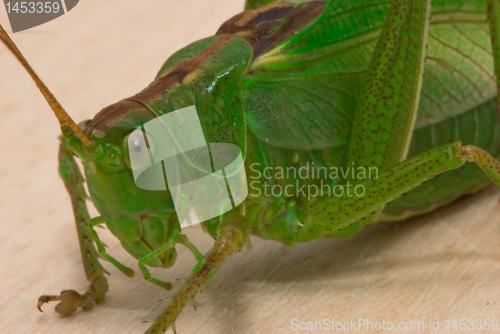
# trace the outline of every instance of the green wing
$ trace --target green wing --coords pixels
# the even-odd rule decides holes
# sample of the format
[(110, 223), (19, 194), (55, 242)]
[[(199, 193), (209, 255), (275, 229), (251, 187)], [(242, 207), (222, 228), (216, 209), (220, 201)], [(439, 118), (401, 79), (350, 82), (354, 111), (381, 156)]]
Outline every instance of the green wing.
[(431, 25), (429, 29), (427, 55), (421, 99), (415, 128), (421, 128), (461, 114), (487, 101), (496, 96), (496, 84), (494, 78), (494, 65), (491, 47), (491, 41), (486, 14), (486, 0), (465, 1), (434, 1)]
[[(255, 58), (244, 82), (243, 102), (249, 127), (259, 139), (276, 146), (301, 149), (316, 149), (346, 145), (350, 136), (358, 95), (386, 15), (392, 2), (387, 0), (337, 0), (327, 2), (324, 10), (311, 25)], [(431, 25), (429, 29), (427, 60), (425, 68), (419, 108), (415, 128), (422, 127), (462, 113), (492, 98), (496, 94), (493, 65), (486, 15), (486, 0), (434, 0)]]

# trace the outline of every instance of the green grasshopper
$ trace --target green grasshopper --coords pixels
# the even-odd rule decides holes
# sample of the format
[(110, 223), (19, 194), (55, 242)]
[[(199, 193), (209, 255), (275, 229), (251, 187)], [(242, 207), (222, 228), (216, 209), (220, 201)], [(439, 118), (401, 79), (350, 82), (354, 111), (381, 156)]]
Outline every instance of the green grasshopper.
[[(184, 307), (192, 302), (199, 289), (211, 279), (227, 257), (247, 245), (249, 234), (278, 241), (288, 246), (318, 238), (345, 238), (374, 223), (401, 219), (426, 212), (485, 186), (491, 181), (500, 186), (500, 164), (493, 157), (499, 155), (497, 91), (500, 54), (497, 38), (500, 27), (500, 4), (493, 1), (434, 1), (431, 13), (431, 1), (344, 1), (247, 2), (247, 11), (223, 24), (216, 35), (189, 45), (168, 59), (151, 85), (140, 93), (103, 109), (95, 118), (78, 126), (73, 122), (29, 66), (2, 28), (2, 40), (28, 70), (51, 106), (61, 125), (60, 172), (72, 200), (86, 275), (91, 284), (87, 292), (63, 291), (60, 296), (40, 296), (38, 307), (49, 301), (60, 301), (55, 311), (66, 317), (80, 307), (86, 310), (103, 300), (108, 288), (94, 243), (102, 255), (130, 277), (133, 272), (107, 254), (94, 229), (97, 224), (104, 223), (138, 261), (145, 279), (168, 290), (173, 286), (151, 276), (146, 266), (169, 268), (175, 262), (177, 242), (186, 246), (199, 262), (183, 286), (146, 333), (160, 333), (170, 327)], [(196, 105), (207, 142), (233, 144), (239, 147), (244, 157), (250, 189), (248, 198), (233, 210), (201, 224), (215, 240), (213, 249), (203, 256), (181, 231), (170, 193), (145, 191), (135, 185), (129, 157), (129, 139), (133, 131), (158, 117), (192, 105)], [(74, 160), (74, 154), (82, 159), (91, 198), (101, 216), (90, 219), (84, 201), (83, 179)], [(320, 172), (319, 177), (277, 176), (280, 168), (313, 170), (312, 163), (319, 171), (345, 168), (334, 177)], [(362, 195), (345, 192), (326, 195), (306, 193), (301, 190), (321, 188), (325, 183), (332, 188), (349, 184), (363, 187)], [(285, 195), (263, 194), (276, 187), (291, 190)], [(365, 168), (378, 170), (375, 178), (362, 173)], [(434, 197), (424, 196), (433, 189)]]

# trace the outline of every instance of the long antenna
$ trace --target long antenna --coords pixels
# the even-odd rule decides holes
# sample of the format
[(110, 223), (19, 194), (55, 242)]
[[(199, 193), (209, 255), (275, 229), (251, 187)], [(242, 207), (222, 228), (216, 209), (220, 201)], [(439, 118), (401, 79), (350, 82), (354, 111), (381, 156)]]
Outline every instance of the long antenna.
[(41, 80), (29, 64), (25, 58), (0, 24), (0, 39), (14, 55), (30, 75), (56, 116), (59, 121), (61, 128), (69, 126), (74, 133), (82, 142), (86, 146), (90, 146), (92, 142), (71, 118), (66, 112), (47, 87)]

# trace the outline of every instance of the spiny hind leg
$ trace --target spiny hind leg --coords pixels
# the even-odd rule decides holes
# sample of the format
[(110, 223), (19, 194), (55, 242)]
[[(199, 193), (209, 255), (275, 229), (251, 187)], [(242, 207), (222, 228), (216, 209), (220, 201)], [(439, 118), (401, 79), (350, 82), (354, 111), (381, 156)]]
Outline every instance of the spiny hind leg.
[(159, 315), (151, 326), (146, 332), (146, 334), (163, 334), (170, 326), (175, 333), (175, 320), (184, 308), (189, 304), (194, 302), (194, 298), (201, 287), (208, 283), (218, 270), (228, 256), (241, 250), (243, 246), (247, 243), (250, 231), (250, 224), (242, 215), (231, 215), (223, 220), (219, 228), (218, 236), (212, 249), (200, 260), (190, 276), (181, 288), (173, 297), (169, 305)]
[(62, 291), (60, 295), (44, 295), (39, 297), (37, 306), (39, 310), (43, 312), (41, 308), (43, 304), (53, 301), (60, 301), (55, 309), (62, 317), (66, 317), (72, 314), (79, 306), (85, 310), (89, 310), (94, 306), (94, 302), (99, 303), (104, 299), (108, 289), (107, 279), (103, 276), (105, 271), (98, 260), (98, 254), (93, 243), (89, 227), (90, 218), (85, 201), (87, 197), (83, 185), (84, 180), (76, 163), (73, 157), (73, 152), (65, 147), (61, 142), (59, 153), (59, 173), (71, 198), (76, 225), (80, 248), (84, 269), (87, 279), (91, 283), (88, 289), (83, 295), (73, 290), (68, 290)]
[[(300, 229), (299, 234), (318, 233), (326, 237), (354, 224), (368, 225), (374, 219), (373, 214), (393, 200), (426, 181), (448, 170), (459, 168), (466, 162), (475, 162), (481, 169), (496, 185), (500, 187), (500, 163), (487, 152), (475, 146), (464, 146), (459, 142), (455, 142), (428, 151), (413, 157), (398, 164), (388, 170), (381, 171), (378, 178), (359, 183), (357, 186), (362, 186), (364, 191), (361, 196), (350, 196), (346, 194), (339, 196), (324, 197), (317, 201), (311, 208), (312, 219)], [(362, 222), (363, 219), (369, 219), (369, 222)]]

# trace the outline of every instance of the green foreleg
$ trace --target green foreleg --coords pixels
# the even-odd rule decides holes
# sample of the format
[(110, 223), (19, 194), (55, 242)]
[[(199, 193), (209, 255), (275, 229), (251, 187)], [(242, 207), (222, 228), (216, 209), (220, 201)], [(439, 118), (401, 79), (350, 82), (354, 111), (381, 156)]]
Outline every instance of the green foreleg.
[(60, 301), (55, 310), (64, 317), (71, 315), (79, 306), (86, 310), (90, 310), (94, 304), (93, 302), (101, 302), (104, 298), (108, 288), (107, 280), (104, 276), (104, 270), (98, 260), (98, 254), (92, 241), (92, 237), (88, 226), (90, 218), (85, 201), (87, 197), (83, 185), (84, 180), (76, 163), (73, 156), (73, 152), (61, 143), (59, 151), (59, 172), (71, 199), (76, 225), (82, 259), (87, 280), (91, 283), (90, 286), (85, 294), (80, 294), (73, 290), (68, 290), (61, 292), (60, 296), (54, 295), (44, 295), (38, 298), (38, 307), (40, 311), (43, 304), (52, 301)]
[(156, 250), (147, 255), (140, 259), (138, 264), (140, 269), (143, 274), (144, 278), (150, 282), (155, 284), (167, 290), (172, 290), (172, 283), (163, 281), (153, 278), (150, 273), (145, 264), (152, 258), (154, 258), (163, 252), (169, 249), (174, 247), (177, 243), (181, 244), (185, 246), (192, 252), (198, 262), (199, 261), (203, 260), (203, 256), (198, 250), (188, 239), (186, 235), (178, 235), (178, 234), (172, 238), (173, 240), (167, 243)]
[(100, 216), (92, 219), (89, 224), (90, 233), (98, 248), (100, 254), (107, 260), (120, 270), (124, 274), (129, 277), (134, 277), (134, 271), (131, 269), (125, 266), (112, 257), (107, 253), (105, 248), (100, 239), (97, 233), (94, 229), (95, 226), (106, 222)]
[(144, 278), (148, 281), (161, 287), (167, 290), (171, 290), (173, 285), (169, 282), (162, 281), (154, 278), (151, 275), (145, 264), (149, 259), (153, 258), (170, 248), (175, 247), (175, 241), (165, 244), (156, 250), (145, 256), (140, 259), (138, 264), (140, 269), (143, 274)]
[(182, 233), (177, 240), (177, 244), (178, 243), (183, 245), (191, 251), (197, 261), (198, 261), (202, 260), (203, 256), (199, 251), (188, 239), (186, 235), (182, 235)]

